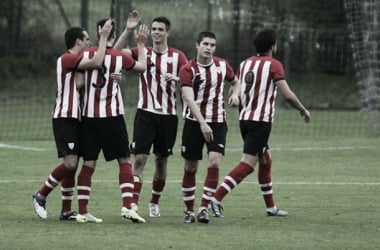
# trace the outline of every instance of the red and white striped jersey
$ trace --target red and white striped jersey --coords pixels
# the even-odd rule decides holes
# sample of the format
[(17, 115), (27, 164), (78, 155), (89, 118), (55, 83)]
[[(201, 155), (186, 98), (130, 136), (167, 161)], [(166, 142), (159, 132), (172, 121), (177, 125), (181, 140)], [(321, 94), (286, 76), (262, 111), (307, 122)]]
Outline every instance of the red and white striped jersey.
[(75, 80), (75, 76), (76, 68), (82, 58), (82, 55), (75, 55), (71, 53), (66, 52), (57, 59), (56, 68), (56, 83), (57, 87), (56, 94), (56, 99), (52, 114), (52, 118), (74, 118), (79, 119), (80, 115), (80, 104), (79, 93), (76, 87)]
[[(121, 73), (122, 69), (131, 70), (135, 64), (135, 60), (130, 56), (121, 51), (111, 48), (107, 48), (102, 68), (100, 69), (91, 69), (85, 71), (84, 102), (82, 114), (84, 117), (95, 118), (113, 117), (124, 114), (124, 106), (120, 86), (117, 82), (110, 79), (110, 75), (113, 73)], [(86, 58), (92, 58), (98, 47), (92, 47), (83, 52), (83, 56)]]
[[(146, 110), (147, 111), (161, 114), (176, 115), (176, 88), (177, 84), (176, 81), (166, 81), (164, 77), (167, 72), (175, 76), (178, 76), (180, 68), (187, 63), (187, 58), (183, 52), (174, 48), (169, 48), (167, 52), (161, 54), (154, 52), (152, 47), (146, 48), (147, 62), (147, 69), (144, 73), (140, 73), (139, 82), (139, 102), (138, 100), (137, 108)], [(137, 58), (138, 53), (137, 48), (133, 48), (132, 53), (134, 58)]]
[(285, 79), (284, 69), (282, 63), (272, 57), (266, 56), (253, 56), (241, 62), (238, 69), (237, 75), (241, 82), (241, 91), (240, 96), (241, 100), (240, 105), (240, 111), (239, 120), (248, 120), (269, 122), (273, 122), (275, 110), (275, 100), (277, 92), (277, 88), (275, 84), (276, 81)]
[[(180, 80), (181, 86), (190, 86), (193, 88), (195, 101), (206, 122), (224, 122), (226, 119), (226, 113), (224, 105), (224, 80), (231, 81), (235, 78), (235, 74), (232, 68), (227, 61), (221, 58), (214, 57), (212, 63), (208, 65), (201, 65), (197, 63), (196, 59), (193, 59), (186, 64), (180, 71)], [(184, 101), (183, 117), (188, 119), (195, 120), (195, 118)]]

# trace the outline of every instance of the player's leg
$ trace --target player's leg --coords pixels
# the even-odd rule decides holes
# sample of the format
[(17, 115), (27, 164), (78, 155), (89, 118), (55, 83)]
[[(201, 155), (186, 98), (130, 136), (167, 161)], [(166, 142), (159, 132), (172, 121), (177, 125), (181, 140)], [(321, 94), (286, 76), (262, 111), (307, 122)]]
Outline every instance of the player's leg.
[(122, 206), (121, 215), (124, 219), (128, 219), (136, 223), (144, 223), (145, 219), (138, 215), (136, 211), (133, 208), (133, 202), (134, 182), (132, 168), (129, 158), (125, 157), (126, 158), (118, 158), (119, 166), (119, 184), (121, 192), (122, 200)]
[(155, 164), (155, 169), (154, 176), (152, 182), (152, 190), (151, 197), (149, 205), (149, 216), (152, 217), (160, 217), (159, 202), (165, 186), (166, 185), (167, 169), (167, 164), (168, 158), (166, 157), (162, 157), (158, 155), (156, 155)]
[(224, 197), (229, 193), (243, 180), (250, 174), (254, 171), (254, 167), (259, 158), (251, 155), (243, 154), (242, 158), (239, 164), (232, 169), (225, 177), (223, 183), (219, 187), (215, 193), (212, 199), (210, 204), (214, 217), (223, 217), (221, 212), (222, 208), (220, 204)]
[(205, 223), (209, 223), (208, 212), (208, 206), (217, 189), (219, 178), (219, 171), (221, 160), (225, 152), (226, 137), (228, 129), (226, 123), (211, 123), (210, 125), (213, 131), (214, 139), (212, 142), (206, 143), (208, 152), (208, 160), (207, 173), (205, 179), (203, 188), (203, 192), (200, 206), (198, 212), (197, 216), (198, 222)]
[(124, 219), (128, 219), (134, 222), (145, 222), (145, 220), (132, 209), (134, 186), (133, 169), (130, 160), (130, 156), (131, 152), (129, 146), (129, 142), (127, 130), (124, 117), (121, 115), (117, 117), (108, 118), (104, 121), (103, 132), (101, 138), (102, 149), (106, 161), (110, 161), (116, 159), (118, 160), (119, 168), (119, 184), (122, 200), (122, 204), (121, 215)]
[(131, 151), (134, 155), (133, 168), (134, 180), (133, 203), (133, 210), (138, 211), (138, 203), (142, 188), (143, 184), (143, 174), (144, 170), (151, 147), (156, 134), (153, 117), (153, 113), (139, 109), (137, 109), (134, 120), (133, 136), (133, 140), (131, 144)]
[(70, 166), (70, 171), (65, 176), (62, 180), (61, 183), (62, 206), (61, 211), (60, 220), (75, 220), (76, 218), (76, 212), (72, 210), (72, 204), (75, 188), (75, 176), (77, 168), (78, 162), (78, 156), (76, 155), (69, 155), (65, 157), (64, 158), (64, 162), (66, 166)]
[(138, 205), (141, 192), (143, 184), (143, 175), (144, 167), (145, 167), (148, 156), (148, 154), (136, 154), (134, 158), (133, 169), (134, 186), (133, 197), (133, 208), (137, 213), (138, 211)]
[(186, 208), (183, 223), (187, 224), (195, 222), (194, 205), (195, 201), (196, 181), (196, 175), (198, 164), (198, 160), (186, 160), (185, 158), (184, 175), (183, 173), (182, 184), (182, 188), (183, 200)]
[(75, 173), (77, 166), (79, 150), (79, 121), (76, 119), (71, 119), (64, 118), (60, 119), (52, 119), (53, 132), (56, 144), (58, 156), (59, 158), (63, 158), (63, 162), (53, 169), (44, 184), (33, 196), (33, 201), (36, 213), (39, 217), (44, 219), (47, 218), (46, 203), (46, 198), (65, 177), (75, 175)]
[(267, 144), (270, 132), (271, 127), (271, 123), (260, 123), (248, 121), (240, 121), (240, 128), (242, 136), (244, 139), (243, 154), (240, 163), (232, 169), (229, 173), (224, 179), (224, 181), (221, 185), (217, 190), (210, 204), (215, 217), (221, 217), (221, 207), (220, 203), (226, 195), (230, 192), (244, 179), (250, 174), (254, 171), (254, 168), (262, 154)]
[(166, 184), (167, 172), (168, 157), (172, 155), (173, 149), (176, 139), (178, 123), (178, 119), (176, 115), (162, 115), (154, 114), (153, 117), (156, 132), (155, 137), (153, 143), (153, 151), (156, 157), (155, 160), (155, 169), (154, 176), (152, 182), (152, 192), (149, 207), (149, 215), (152, 217), (156, 217), (160, 216), (159, 203), (161, 197), (164, 190)]
[(272, 158), (269, 150), (266, 150), (263, 155), (262, 159), (260, 161), (258, 172), (258, 181), (266, 207), (267, 215), (270, 216), (287, 216), (289, 212), (282, 210), (280, 210), (276, 207), (275, 202), (273, 196), (272, 181), (271, 170), (272, 162)]
[(101, 149), (101, 146), (99, 142), (99, 135), (100, 133), (97, 129), (97, 124), (100, 120), (95, 118), (94, 119), (84, 118), (82, 119), (81, 134), (81, 154), (84, 161), (81, 169), (78, 175), (77, 180), (77, 189), (78, 209), (78, 213), (76, 219), (79, 222), (90, 222), (101, 223), (103, 219), (97, 218), (89, 213), (88, 209), (88, 205), (90, 197), (92, 186), (92, 176), (95, 170), (96, 166), (96, 162)]
[(181, 154), (185, 161), (184, 170), (182, 181), (182, 186), (183, 200), (185, 204), (186, 208), (185, 215), (183, 221), (183, 223), (187, 224), (195, 222), (194, 208), (196, 185), (196, 174), (198, 166), (198, 161), (202, 159), (202, 149), (204, 144), (204, 140), (198, 122), (193, 121), (186, 119), (184, 124), (182, 136), (182, 149)]

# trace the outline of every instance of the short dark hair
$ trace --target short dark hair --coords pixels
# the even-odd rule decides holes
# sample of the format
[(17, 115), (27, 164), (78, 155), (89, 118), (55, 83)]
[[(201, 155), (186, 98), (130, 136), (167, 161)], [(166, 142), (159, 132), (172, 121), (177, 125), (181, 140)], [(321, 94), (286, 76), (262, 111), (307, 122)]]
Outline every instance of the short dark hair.
[(204, 37), (205, 38), (211, 38), (216, 40), (216, 37), (214, 33), (209, 31), (203, 31), (198, 34), (197, 43), (200, 44)]
[(151, 21), (153, 22), (151, 23), (156, 22), (164, 23), (166, 28), (166, 31), (169, 31), (171, 27), (171, 23), (169, 19), (167, 17), (163, 16), (160, 16), (155, 18)]
[(99, 39), (100, 37), (99, 31), (98, 27), (100, 26), (102, 28), (107, 21), (107, 20), (111, 19), (112, 21), (111, 23), (112, 27), (111, 31), (109, 35), (108, 40), (110, 40), (115, 34), (116, 27), (116, 23), (114, 19), (108, 18), (102, 18), (104, 19), (100, 19), (96, 24), (97, 35)]
[(271, 49), (273, 45), (275, 45), (277, 40), (277, 36), (275, 31), (271, 29), (264, 29), (260, 31), (259, 31), (254, 39), (254, 44), (256, 48), (256, 52), (259, 53), (263, 53), (267, 52)]
[(74, 47), (75, 45), (76, 39), (78, 39), (83, 40), (84, 38), (84, 34), (83, 34), (85, 30), (83, 28), (77, 27), (71, 27), (66, 31), (64, 36), (65, 40), (65, 44), (67, 49), (68, 50)]

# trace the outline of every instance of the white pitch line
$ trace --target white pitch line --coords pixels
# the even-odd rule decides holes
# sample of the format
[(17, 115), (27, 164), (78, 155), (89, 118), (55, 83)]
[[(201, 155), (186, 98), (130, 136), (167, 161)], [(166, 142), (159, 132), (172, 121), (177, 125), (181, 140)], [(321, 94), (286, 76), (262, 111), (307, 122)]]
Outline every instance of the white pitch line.
[[(373, 146), (347, 146), (343, 147), (291, 147), (287, 148), (283, 147), (278, 147), (270, 148), (271, 151), (331, 151), (338, 150), (336, 151), (344, 150), (348, 150), (369, 149), (376, 149), (379, 147)], [(48, 150), (43, 148), (27, 147), (14, 145), (4, 144), (0, 143), (0, 148), (5, 148), (21, 150), (34, 151), (45, 151)], [(242, 152), (242, 148), (226, 148), (226, 152)], [(174, 152), (180, 152), (180, 150), (175, 150), (174, 148)]]
[(18, 149), (22, 150), (33, 151), (45, 151), (45, 149), (39, 148), (29, 147), (17, 146), (6, 144), (1, 144), (0, 142), (0, 148)]
[[(327, 185), (336, 186), (352, 185), (361, 186), (379, 186), (380, 182), (369, 182), (365, 183), (361, 182), (311, 182), (283, 182), (280, 181), (272, 183), (275, 185), (306, 185), (325, 186), (329, 186)], [(3, 183), (39, 183), (43, 181), (39, 180), (0, 180), (0, 184)], [(116, 183), (119, 181), (115, 180), (105, 180), (95, 179), (91, 181), (97, 183)], [(167, 180), (166, 183), (180, 183), (183, 181), (181, 180)], [(240, 184), (258, 184), (257, 182), (249, 181), (244, 181)], [(144, 181), (144, 183), (151, 183), (151, 181)], [(201, 184), (204, 182), (197, 182)]]
[[(274, 148), (270, 148), (271, 151), (325, 151), (344, 150), (348, 150), (367, 149), (375, 149), (378, 147), (372, 146), (348, 146), (344, 147), (304, 147), (288, 148), (280, 147)], [(242, 148), (226, 148), (226, 151), (233, 152), (241, 151), (242, 153)]]

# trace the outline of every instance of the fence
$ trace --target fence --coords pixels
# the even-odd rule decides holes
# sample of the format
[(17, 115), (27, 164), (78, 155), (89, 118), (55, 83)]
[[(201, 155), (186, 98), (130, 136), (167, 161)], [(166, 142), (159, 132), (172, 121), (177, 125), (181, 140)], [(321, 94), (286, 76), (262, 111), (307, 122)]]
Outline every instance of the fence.
[[(63, 33), (68, 26), (85, 26), (94, 42), (95, 38), (95, 24), (98, 19), (111, 15), (118, 23), (118, 33), (124, 28), (126, 15), (132, 8), (140, 11), (143, 23), (149, 24), (154, 17), (161, 15), (167, 16), (173, 23), (169, 41), (170, 46), (182, 49), (190, 59), (195, 53), (195, 40), (199, 31), (210, 29), (217, 35), (217, 56), (227, 58), (235, 68), (242, 59), (254, 54), (252, 40), (256, 31), (263, 27), (270, 27), (276, 29), (280, 36), (278, 53), (275, 57), (284, 62), (289, 84), (306, 105), (319, 115), (315, 117), (316, 125), (306, 131), (304, 135), (314, 135), (335, 130), (335, 135), (350, 135), (367, 136), (373, 133), (368, 125), (366, 113), (360, 111), (360, 101), (352, 54), (352, 43), (349, 38), (350, 33), (346, 19), (346, 11), (342, 0), (309, 0), (307, 5), (300, 0), (274, 0), (270, 1), (250, 0), (173, 0), (161, 1), (83, 0), (79, 1), (65, 0), (3, 0), (0, 4), (0, 32), (5, 35), (0, 36), (0, 57), (2, 82), (0, 86), (0, 141), (28, 139), (52, 139), (50, 115), (55, 95), (55, 58), (64, 52)], [(133, 111), (137, 101), (136, 76), (126, 74), (124, 86), (125, 103), (127, 110)], [(287, 116), (287, 104), (280, 98), (278, 102), (278, 122), (287, 122), (285, 133), (299, 133), (303, 130), (301, 121), (293, 125), (293, 115)]]

